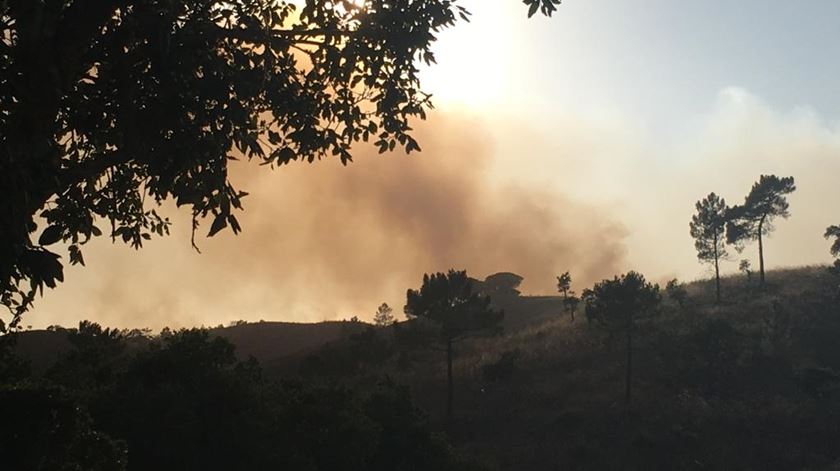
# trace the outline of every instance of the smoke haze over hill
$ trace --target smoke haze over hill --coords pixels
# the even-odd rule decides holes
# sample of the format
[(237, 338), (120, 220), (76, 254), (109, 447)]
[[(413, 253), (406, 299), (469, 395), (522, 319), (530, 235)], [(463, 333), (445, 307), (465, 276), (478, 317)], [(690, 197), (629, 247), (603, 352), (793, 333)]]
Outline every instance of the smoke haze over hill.
[(171, 238), (151, 241), (140, 254), (100, 239), (87, 253), (88, 269), (73, 271), (66, 284), (40, 303), (33, 316), (45, 323), (68, 322), (89, 317), (113, 325), (212, 325), (238, 318), (313, 321), (354, 316), (370, 318), (377, 305), (385, 300), (401, 312), (406, 288), (418, 286), (423, 273), (458, 268), (480, 278), (505, 269), (525, 276), (524, 292), (553, 293), (556, 273), (571, 269), (581, 283), (589, 283), (619, 271), (624, 263), (626, 229), (603, 209), (587, 205), (551, 190), (534, 190), (492, 178), (493, 138), (478, 122), (453, 114), (439, 114), (419, 127), (417, 136), (423, 147), (421, 154), (378, 154), (366, 147), (356, 152), (356, 161), (344, 168), (334, 159), (311, 164), (299, 163), (271, 171), (241, 162), (234, 167), (234, 182), (250, 194), (244, 201), (246, 212), (237, 215), (245, 231), (238, 237), (225, 232), (212, 239), (199, 239), (200, 256), (189, 249), (189, 222), (183, 213), (170, 211), (176, 224)]

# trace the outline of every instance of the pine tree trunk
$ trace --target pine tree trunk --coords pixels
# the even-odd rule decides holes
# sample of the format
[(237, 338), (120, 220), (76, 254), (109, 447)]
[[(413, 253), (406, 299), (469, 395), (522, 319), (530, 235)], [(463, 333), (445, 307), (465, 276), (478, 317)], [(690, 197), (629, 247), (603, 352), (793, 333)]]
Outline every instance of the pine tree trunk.
[(718, 304), (721, 302), (720, 281), (719, 262), (718, 243), (718, 236), (715, 232), (714, 241), (714, 250), (715, 264), (716, 286), (716, 301)]
[(451, 427), (453, 415), (453, 347), (452, 340), (448, 338), (447, 345), (447, 392), (446, 415), (447, 426)]
[(765, 216), (763, 216), (759, 222), (758, 231), (759, 253), (760, 277), (760, 283), (763, 287), (765, 283), (765, 269), (763, 253), (763, 225), (765, 221)]
[(632, 367), (632, 350), (633, 328), (633, 315), (631, 311), (628, 318), (627, 335), (627, 347), (626, 370), (625, 393), (625, 400), (628, 405), (631, 401), (631, 389)]

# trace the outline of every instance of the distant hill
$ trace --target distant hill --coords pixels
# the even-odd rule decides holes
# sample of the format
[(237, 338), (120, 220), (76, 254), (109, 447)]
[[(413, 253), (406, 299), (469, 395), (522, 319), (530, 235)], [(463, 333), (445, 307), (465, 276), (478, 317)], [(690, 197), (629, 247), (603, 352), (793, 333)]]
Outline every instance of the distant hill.
[[(840, 321), (837, 298), (839, 280), (823, 266), (768, 270), (766, 287), (760, 287), (755, 276), (734, 275), (723, 278), (723, 303), (715, 304), (714, 281), (700, 280), (686, 284), (689, 297), (682, 308), (666, 294), (659, 317), (641, 331), (635, 345), (634, 406), (626, 409), (621, 399), (624, 375), (624, 343), (589, 325), (582, 311), (574, 324), (566, 316), (550, 315), (559, 298), (522, 297), (511, 305), (513, 324), (539, 317), (546, 321), (492, 338), (482, 338), (460, 345), (455, 365), (457, 421), (450, 427), (450, 436), (457, 445), (481, 456), (493, 456), (499, 469), (524, 470), (573, 469), (807, 469), (801, 464), (820, 455), (818, 437), (825, 438), (825, 450), (834, 450), (840, 393)], [(409, 383), (422, 406), (442, 421), (445, 370), (441, 355), (428, 359), (437, 362), (436, 368), (416, 369), (397, 379)], [(488, 372), (504, 371), (501, 379), (488, 376)]]
[(558, 296), (522, 296), (518, 288), (524, 278), (514, 273), (506, 272), (500, 272), (486, 277), (484, 281), (471, 279), (473, 289), (485, 295), (490, 296), (494, 306), (505, 311), (504, 327), (506, 332), (514, 332), (534, 325), (538, 325), (561, 316), (563, 312), (562, 298)]
[[(663, 302), (654, 318), (639, 327), (634, 341), (633, 406), (623, 403), (626, 358), (623, 339), (588, 322), (580, 305), (576, 322), (564, 313), (560, 296), (520, 296), (514, 273), (495, 277), (496, 287), (478, 281), (477, 287), (494, 293), (493, 304), (506, 311), (504, 334), (472, 337), (457, 345), (455, 352), (455, 417), (446, 430), (457, 449), (487, 458), (500, 470), (601, 469), (804, 469), (802, 463), (814, 463), (809, 469), (830, 469), (825, 462), (840, 463), (836, 449), (840, 411), (840, 335), (838, 279), (823, 266), (768, 270), (766, 287), (741, 274), (723, 277), (723, 303), (716, 303), (714, 281), (704, 280), (686, 283), (687, 298), (680, 302), (663, 290)], [(400, 343), (397, 329), (383, 328), (370, 335), (364, 322), (327, 322), (311, 324), (260, 322), (210, 330), (234, 343), (241, 358), (255, 356), (268, 374), (300, 373), (302, 377), (343, 383), (354, 389), (369, 387), (383, 377), (408, 386), (415, 401), (429, 413), (433, 427), (444, 428), (445, 356), (438, 349)], [(17, 350), (42, 369), (70, 346), (64, 332), (32, 331), (21, 333)]]
[[(211, 329), (212, 333), (227, 338), (236, 346), (238, 355), (242, 358), (253, 356), (268, 370), (284, 363), (282, 359), (297, 357), (324, 345), (339, 340), (364, 329), (368, 324), (360, 322), (331, 321), (317, 323), (261, 322)], [(35, 330), (20, 332), (17, 339), (16, 348), (19, 355), (29, 361), (35, 373), (42, 373), (47, 369), (65, 352), (71, 348), (66, 330), (59, 328), (52, 330)], [(144, 344), (143, 340), (133, 342), (138, 345)]]
[(316, 323), (262, 322), (244, 324), (211, 330), (211, 332), (228, 339), (236, 346), (238, 355), (242, 358), (253, 356), (268, 370), (272, 370), (285, 364), (284, 359), (300, 356), (325, 345), (340, 340), (360, 331), (370, 325), (360, 322), (334, 321)]
[[(270, 322), (261, 321), (211, 329), (212, 333), (229, 339), (236, 347), (238, 356), (245, 358), (253, 356), (269, 371), (277, 370), (297, 363), (301, 357), (328, 344), (337, 342), (363, 330), (370, 325), (363, 322), (333, 321), (313, 323)], [(521, 296), (515, 288), (521, 278), (514, 274), (503, 273), (490, 276), (488, 281), (506, 274), (504, 281), (515, 280), (510, 287), (502, 285), (489, 289), (485, 282), (474, 280), (474, 287), (491, 296), (496, 307), (505, 311), (504, 330), (511, 333), (558, 318), (562, 312), (562, 299), (557, 296)], [(44, 371), (63, 353), (71, 347), (65, 331), (61, 328), (53, 330), (36, 330), (20, 332), (16, 349), (20, 355), (30, 361), (34, 371), (39, 373)]]
[(492, 298), (493, 304), (505, 312), (504, 327), (506, 332), (510, 333), (519, 331), (526, 328), (544, 323), (560, 317), (564, 317), (563, 310), (562, 298), (558, 296), (517, 296), (513, 297), (502, 297)]

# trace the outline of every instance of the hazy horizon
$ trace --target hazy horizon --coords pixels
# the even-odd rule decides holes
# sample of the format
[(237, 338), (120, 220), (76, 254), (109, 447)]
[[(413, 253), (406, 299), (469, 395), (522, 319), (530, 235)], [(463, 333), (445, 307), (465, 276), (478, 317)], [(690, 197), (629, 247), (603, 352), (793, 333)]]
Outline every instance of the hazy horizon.
[[(832, 90), (839, 66), (830, 60), (840, 47), (840, 32), (830, 24), (840, 13), (840, 3), (811, 1), (807, 10), (785, 1), (687, 4), (657, 0), (618, 5), (604, 0), (566, 1), (552, 19), (525, 17), (518, 1), (466, 2), (474, 12), (473, 22), (444, 33), (436, 47), (438, 64), (425, 72), (424, 88), (434, 94), (436, 107), (415, 132), (424, 152), (407, 156), (399, 152), (380, 156), (364, 145), (355, 149), (356, 161), (344, 169), (337, 160), (287, 166), (269, 172), (240, 162), (231, 168), (239, 188), (250, 192), (238, 217), (245, 231), (240, 236), (224, 233), (212, 239), (199, 239), (200, 256), (189, 247), (189, 214), (166, 208), (175, 222), (172, 237), (151, 241), (139, 252), (101, 237), (85, 252), (86, 267), (67, 267), (65, 283), (38, 299), (22, 323), (38, 328), (53, 324), (73, 325), (83, 318), (121, 327), (215, 325), (236, 319), (306, 321), (372, 317), (378, 304), (388, 302), (401, 314), (406, 289), (418, 287), (424, 272), (465, 269), (476, 279), (503, 270), (523, 275), (526, 294), (554, 294), (554, 275), (570, 270), (578, 291), (600, 279), (634, 269), (656, 282), (675, 277), (688, 281), (709, 275), (707, 266), (698, 263), (687, 227), (696, 202), (714, 190), (730, 204), (740, 203), (761, 173), (795, 177), (798, 190), (790, 196), (791, 219), (779, 220), (765, 247), (768, 268), (829, 263), (828, 242), (822, 238), (825, 227), (840, 220), (823, 202), (840, 196), (834, 177), (840, 170), (840, 97)], [(724, 265), (724, 273), (734, 272), (741, 257), (758, 264), (755, 245)]]

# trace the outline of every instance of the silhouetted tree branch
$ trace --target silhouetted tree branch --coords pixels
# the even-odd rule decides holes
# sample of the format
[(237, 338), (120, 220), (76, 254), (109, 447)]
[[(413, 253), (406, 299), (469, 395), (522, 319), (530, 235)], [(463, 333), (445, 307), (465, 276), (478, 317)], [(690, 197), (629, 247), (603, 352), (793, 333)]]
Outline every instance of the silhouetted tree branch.
[(774, 229), (772, 222), (776, 217), (789, 218), (789, 205), (786, 196), (796, 190), (793, 177), (786, 177), (780, 178), (774, 175), (761, 175), (759, 181), (754, 184), (743, 205), (730, 208), (727, 213), (727, 221), (726, 232), (727, 242), (735, 245), (739, 252), (743, 249), (744, 242), (748, 240), (757, 240), (759, 247), (759, 264), (760, 281), (763, 286), (765, 282), (765, 269), (763, 243), (763, 236), (768, 234)]
[(453, 372), (454, 344), (477, 332), (498, 327), (504, 316), (504, 312), (493, 310), (490, 306), (491, 299), (473, 291), (472, 284), (465, 271), (450, 270), (448, 273), (424, 274), (421, 289), (407, 291), (407, 300), (404, 311), (409, 318), (421, 318), (434, 322), (438, 327), (438, 340), (444, 347), (446, 354), (447, 376), (447, 389), (446, 412), (447, 420), (450, 424), (453, 416)]
[(710, 193), (706, 198), (696, 203), (697, 214), (693, 215), (690, 224), (690, 234), (695, 240), (695, 247), (697, 251), (697, 256), (700, 261), (713, 264), (715, 272), (716, 300), (719, 304), (721, 299), (720, 274), (720, 261), (728, 257), (725, 244), (725, 228), (727, 221), (727, 208), (725, 200), (714, 193)]
[[(0, 186), (5, 192), (0, 208), (0, 301), (13, 316), (0, 330), (14, 329), (38, 293), (63, 281), (63, 262), (51, 244), (66, 243), (70, 264), (84, 264), (83, 244), (103, 234), (139, 249), (145, 240), (168, 233), (170, 222), (154, 210), (166, 199), (189, 208), (195, 233), (202, 221), (210, 219), (208, 237), (229, 227), (235, 234), (242, 230), (234, 214), (246, 193), (234, 188), (228, 178), (228, 161), (240, 155), (270, 166), (333, 157), (349, 164), (353, 143), (371, 141), (382, 151), (420, 151), (420, 146), (411, 135), (411, 119), (424, 118), (432, 103), (420, 87), (418, 63), (434, 63), (432, 47), (438, 33), (469, 17), (469, 12), (452, 0), (366, 0), (362, 2), (305, 1), (300, 7), (282, 0), (169, 1), (106, 0), (94, 2), (9, 0), (0, 3)], [(550, 17), (559, 0), (527, 0), (529, 15), (539, 10)]]

